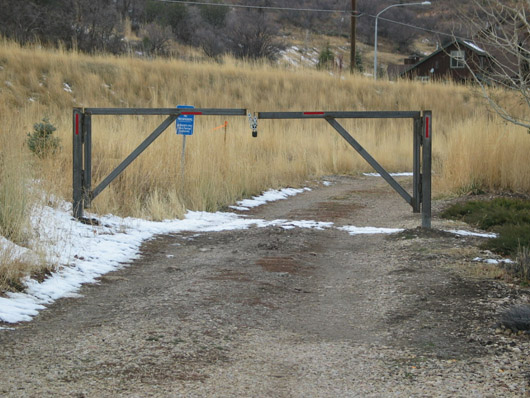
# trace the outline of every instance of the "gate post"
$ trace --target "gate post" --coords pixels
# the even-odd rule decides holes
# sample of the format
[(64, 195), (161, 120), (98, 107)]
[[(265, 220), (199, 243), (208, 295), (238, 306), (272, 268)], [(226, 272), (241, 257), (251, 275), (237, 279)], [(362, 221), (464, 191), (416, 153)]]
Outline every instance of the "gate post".
[(83, 218), (83, 148), (83, 142), (84, 128), (83, 117), (84, 113), (82, 108), (74, 108), (73, 113), (73, 204), (72, 202), (73, 210), (73, 216), (77, 219)]
[(92, 166), (91, 168), (92, 152), (92, 134), (91, 116), (89, 113), (85, 113), (83, 123), (83, 135), (82, 137), (84, 145), (83, 178), (82, 186), (83, 202), (83, 208), (91, 208), (91, 174)]
[(422, 156), (422, 176), (421, 180), (422, 198), (422, 228), (431, 228), (431, 179), (432, 157), (432, 111), (424, 111), (422, 119), (423, 123), (422, 134), (423, 147)]
[(421, 205), (421, 196), (422, 192), (421, 183), (421, 153), (422, 131), (422, 117), (418, 117), (413, 119), (413, 194), (412, 205), (414, 213), (419, 213)]

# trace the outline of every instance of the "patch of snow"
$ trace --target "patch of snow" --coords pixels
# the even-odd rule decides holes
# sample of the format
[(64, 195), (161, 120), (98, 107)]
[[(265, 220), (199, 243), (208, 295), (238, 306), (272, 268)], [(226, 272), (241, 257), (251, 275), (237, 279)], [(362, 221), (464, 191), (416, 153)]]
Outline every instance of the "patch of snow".
[(262, 195), (254, 197), (251, 199), (246, 199), (239, 201), (233, 206), (229, 206), (230, 208), (241, 211), (247, 211), (253, 208), (264, 204), (268, 202), (286, 199), (291, 196), (297, 195), (306, 191), (311, 191), (311, 189), (306, 187), (306, 188), (297, 189), (291, 188), (286, 188), (279, 190), (270, 190), (263, 193)]
[(298, 66), (299, 64), (300, 63), (296, 60), (287, 56), (285, 56), (285, 60), (289, 63), (294, 66)]
[[(398, 172), (396, 173), (390, 173), (389, 172), (390, 176), (396, 177), (409, 176), (413, 176), (413, 173), (411, 172)], [(363, 173), (364, 176), (380, 177), (382, 176), (378, 173)]]
[(9, 81), (5, 81), (5, 85), (10, 88), (14, 87), (13, 86), (13, 84)]
[(229, 208), (240, 211), (246, 211), (250, 210), (250, 208), (241, 206), (237, 206), (233, 205), (235, 206), (229, 206)]
[(447, 232), (455, 234), (461, 236), (472, 236), (488, 238), (493, 238), (497, 237), (497, 234), (493, 233), (478, 233), (469, 231), (461, 230), (447, 230), (444, 232)]
[(513, 264), (514, 262), (513, 260), (509, 259), (498, 259), (500, 260), (494, 259), (484, 259), (480, 257), (476, 257), (471, 261), (478, 262), (484, 262), (484, 263), (497, 265), (498, 264)]
[(1, 236), (0, 237), (0, 249), (3, 252), (9, 251), (12, 256), (15, 257), (19, 257), (25, 254), (29, 251), (29, 249), (19, 246), (12, 242)]
[(332, 227), (334, 223), (330, 222), (323, 222), (308, 220), (304, 220), (300, 221), (287, 221), (283, 222), (280, 226), (284, 229), (305, 228), (321, 230)]
[(484, 50), (472, 42), (468, 41), (464, 41), (464, 43), (475, 50), (479, 52), (485, 52), (485, 50)]
[(387, 228), (365, 227), (348, 226), (347, 226), (337, 228), (347, 232), (351, 235), (366, 234), (389, 234), (398, 233), (403, 231), (403, 229)]
[(326, 181), (322, 181), (322, 184), (325, 186), (329, 186), (333, 184), (332, 182)]
[(27, 248), (18, 245), (0, 236), (0, 252), (4, 255), (4, 260), (9, 261), (19, 261), (25, 263), (35, 264), (40, 261), (39, 257), (33, 252)]

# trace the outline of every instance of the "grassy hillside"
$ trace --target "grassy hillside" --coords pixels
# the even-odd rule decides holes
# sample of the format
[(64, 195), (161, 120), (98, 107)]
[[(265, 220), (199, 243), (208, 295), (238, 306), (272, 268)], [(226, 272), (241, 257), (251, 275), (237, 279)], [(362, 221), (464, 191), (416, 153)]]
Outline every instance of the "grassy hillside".
[[(448, 84), (423, 84), (405, 81), (393, 83), (346, 75), (339, 78), (326, 73), (308, 70), (288, 71), (261, 64), (246, 64), (226, 58), (223, 63), (190, 63), (165, 59), (143, 60), (126, 57), (91, 56), (74, 53), (21, 47), (10, 42), (1, 42), (0, 47), (0, 139), (2, 143), (2, 179), (8, 178), (9, 163), (13, 162), (29, 171), (16, 176), (38, 179), (55, 195), (69, 199), (71, 195), (71, 107), (172, 107), (178, 104), (192, 104), (198, 107), (247, 108), (251, 111), (294, 110), (433, 110), (436, 193), (476, 188), (530, 192), (529, 166), (525, 159), (530, 148), (530, 141), (524, 132), (499, 120), (465, 87)], [(105, 192), (93, 202), (95, 211), (160, 219), (182, 215), (185, 208), (215, 210), (240, 198), (270, 187), (301, 184), (308, 178), (330, 173), (354, 173), (370, 169), (324, 121), (260, 121), (259, 139), (252, 139), (246, 118), (229, 118), (226, 139), (223, 130), (212, 130), (225, 122), (224, 118), (202, 117), (197, 120), (195, 136), (188, 138), (184, 173), (180, 169), (182, 139), (169, 130), (151, 147)], [(94, 118), (94, 182), (99, 181), (129, 153), (162, 119), (158, 117), (120, 117), (102, 116)], [(344, 121), (346, 126), (383, 165), (394, 171), (411, 170), (411, 123), (405, 121)], [(57, 127), (56, 135), (61, 139), (62, 151), (44, 161), (31, 155), (24, 144), (27, 134), (45, 116)]]
[[(424, 84), (407, 81), (394, 83), (349, 75), (337, 76), (313, 70), (287, 70), (258, 63), (244, 63), (227, 58), (221, 63), (194, 63), (164, 59), (145, 60), (126, 57), (91, 56), (57, 50), (22, 47), (4, 40), (0, 45), (0, 235), (22, 245), (37, 245), (31, 231), (29, 215), (33, 206), (59, 198), (71, 200), (72, 184), (72, 107), (172, 107), (178, 104), (192, 104), (197, 107), (246, 108), (251, 111), (340, 110), (433, 110), (434, 134), (434, 195), (451, 194), (480, 190), (498, 190), (530, 193), (530, 163), (526, 160), (530, 149), (530, 139), (525, 131), (503, 122), (488, 110), (469, 88), (450, 84)], [(92, 211), (157, 219), (179, 217), (188, 209), (212, 211), (268, 188), (302, 185), (308, 179), (332, 173), (356, 173), (372, 170), (325, 121), (260, 121), (258, 138), (252, 138), (247, 118), (197, 117), (194, 135), (187, 140), (185, 168), (181, 169), (182, 139), (170, 128), (94, 201)], [(96, 185), (159, 124), (164, 117), (128, 117), (101, 116), (93, 118), (93, 180)], [(380, 163), (390, 171), (410, 171), (412, 163), (412, 123), (408, 121), (344, 121), (343, 124)], [(58, 129), (52, 134), (60, 139), (60, 150), (42, 159), (28, 150), (27, 135), (44, 117)], [(34, 265), (17, 262), (0, 241), (0, 289), (16, 286), (20, 276), (42, 271), (42, 260)], [(227, 120), (227, 130), (217, 128)]]

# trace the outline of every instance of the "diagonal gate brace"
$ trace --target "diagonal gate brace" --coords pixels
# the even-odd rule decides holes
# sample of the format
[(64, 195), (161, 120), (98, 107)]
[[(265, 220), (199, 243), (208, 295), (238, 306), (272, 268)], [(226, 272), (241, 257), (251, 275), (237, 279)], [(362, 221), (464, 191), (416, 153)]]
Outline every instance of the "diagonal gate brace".
[[(412, 208), (415, 213), (422, 212), (422, 227), (431, 229), (431, 176), (432, 154), (432, 111), (301, 111), (296, 112), (259, 112), (258, 119), (325, 119), (384, 179)], [(336, 121), (340, 118), (352, 119), (413, 119), (413, 194), (411, 195), (347, 132), (344, 127)]]
[[(83, 219), (83, 209), (90, 207), (91, 201), (95, 198), (110, 184), (143, 152), (181, 115), (210, 116), (246, 116), (246, 109), (197, 108), (190, 110), (184, 110), (177, 108), (74, 108), (73, 113), (73, 216), (78, 219)], [(95, 115), (163, 115), (167, 116), (165, 120), (109, 174), (100, 182), (94, 190), (91, 189), (92, 177), (92, 127), (91, 118)]]
[(326, 120), (360, 155), (382, 176), (397, 193), (401, 195), (404, 200), (410, 205), (413, 206), (413, 200), (411, 196), (389, 173), (366, 151), (335, 119), (327, 117)]
[(176, 119), (178, 115), (170, 115), (125, 159), (90, 193), (90, 200), (93, 200), (97, 196), (116, 178), (125, 170), (128, 165), (132, 163), (135, 159), (169, 127)]

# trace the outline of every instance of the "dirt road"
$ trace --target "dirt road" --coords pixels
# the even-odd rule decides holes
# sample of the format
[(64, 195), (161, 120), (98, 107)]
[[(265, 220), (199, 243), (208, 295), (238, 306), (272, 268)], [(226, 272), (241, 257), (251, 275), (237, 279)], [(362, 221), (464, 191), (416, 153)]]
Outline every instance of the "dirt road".
[[(254, 209), (247, 216), (261, 219), (312, 220), (333, 222), (333, 228), (320, 229), (273, 227), (211, 233), (162, 236), (143, 245), (143, 257), (128, 267), (103, 277), (100, 284), (82, 288), (82, 298), (61, 299), (31, 322), (0, 333), (0, 397), (446, 397), (525, 397), (530, 389), (529, 337), (495, 333), (499, 309), (512, 304), (529, 301), (528, 292), (502, 283), (467, 276), (465, 269), (479, 252), (479, 238), (465, 238), (437, 231), (428, 233), (415, 229), (422, 221), (380, 178), (332, 177), (332, 186), (315, 185), (312, 191)], [(351, 235), (338, 227), (351, 226), (406, 228), (404, 232), (391, 235)], [(434, 217), (433, 228), (446, 229), (448, 224)]]

